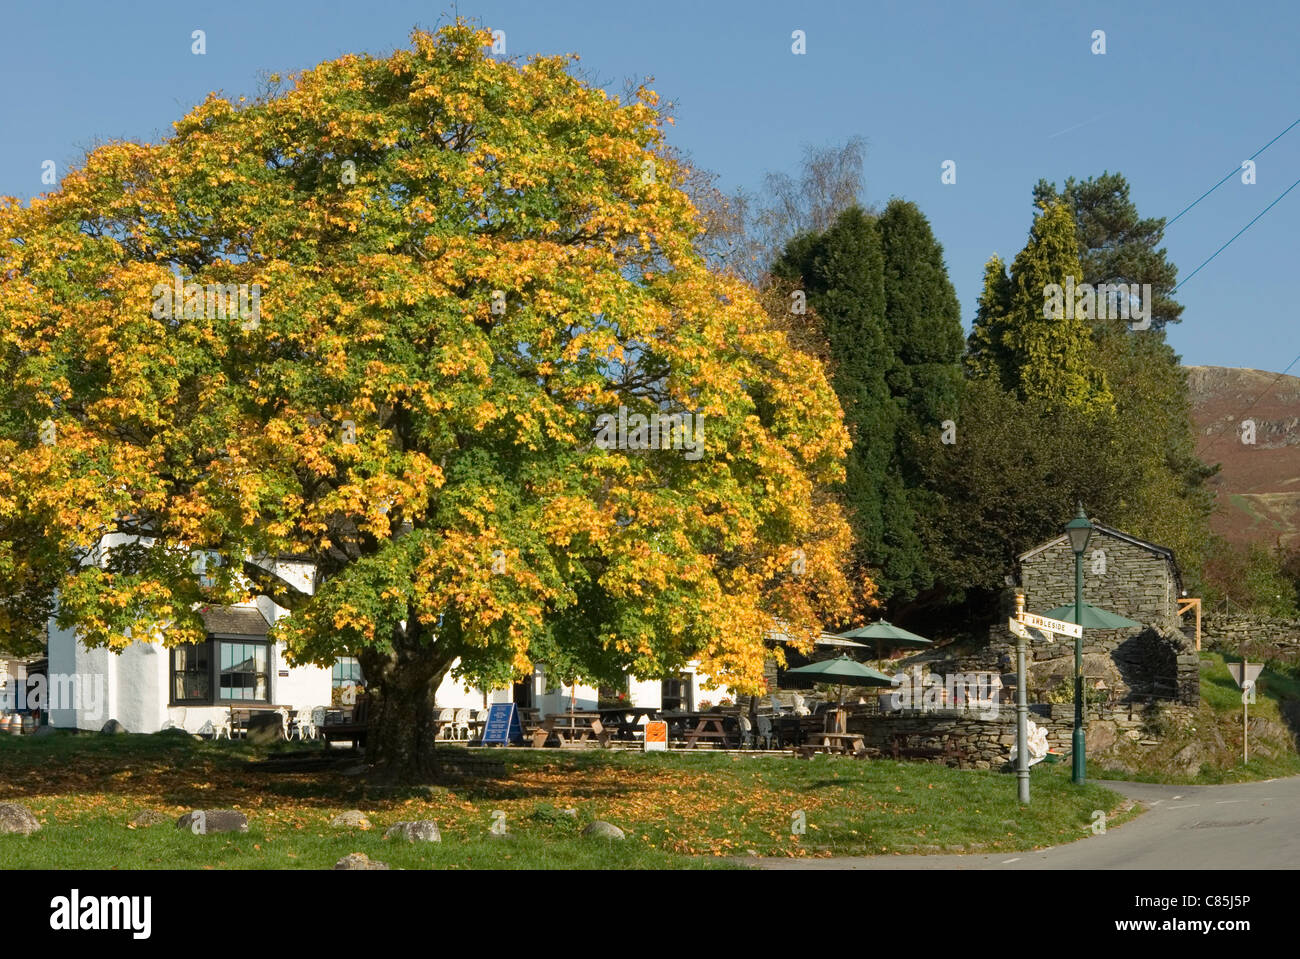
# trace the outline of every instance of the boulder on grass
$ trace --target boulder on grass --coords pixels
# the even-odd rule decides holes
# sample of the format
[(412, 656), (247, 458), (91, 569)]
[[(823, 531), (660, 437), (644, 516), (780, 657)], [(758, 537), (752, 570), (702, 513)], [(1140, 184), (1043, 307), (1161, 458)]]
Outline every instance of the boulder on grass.
[(99, 730), (103, 734), (114, 735), (127, 733), (128, 729), (115, 719), (111, 719)]
[(334, 870), (390, 870), (390, 866), (383, 862), (372, 860), (364, 853), (352, 853), (338, 860), (333, 867)]
[(176, 828), (200, 834), (235, 832), (247, 833), (248, 829), (247, 818), (240, 812), (233, 810), (195, 810), (182, 815), (176, 822)]
[(582, 836), (590, 838), (600, 838), (614, 840), (625, 840), (625, 833), (618, 827), (605, 821), (595, 820), (582, 830)]
[(42, 828), (40, 823), (26, 807), (19, 803), (0, 803), (0, 834), (17, 834), (28, 835)]
[(330, 826), (336, 828), (357, 828), (365, 830), (369, 829), (373, 826), (364, 813), (358, 810), (348, 810), (331, 819)]
[(250, 716), (246, 724), (246, 738), (249, 743), (256, 745), (268, 745), (285, 738), (285, 733), (282, 716), (277, 712), (258, 712)]
[(400, 822), (390, 827), (385, 833), (384, 839), (396, 837), (405, 839), (409, 841), (440, 842), (441, 838), (437, 823), (431, 820), (417, 820), (419, 821)]

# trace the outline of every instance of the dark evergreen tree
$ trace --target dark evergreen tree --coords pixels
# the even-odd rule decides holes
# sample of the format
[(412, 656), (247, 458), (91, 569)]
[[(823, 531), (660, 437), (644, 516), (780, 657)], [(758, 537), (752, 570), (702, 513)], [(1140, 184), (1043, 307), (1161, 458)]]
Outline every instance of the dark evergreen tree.
[(843, 496), (855, 534), (855, 557), (861, 568), (870, 570), (882, 597), (909, 593), (928, 585), (923, 553), (906, 487), (896, 467), (895, 452), (903, 407), (892, 395), (887, 377), (897, 364), (886, 320), (887, 299), (881, 235), (876, 220), (857, 206), (843, 212), (829, 229), (819, 234), (802, 234), (791, 241), (771, 270), (775, 278), (802, 283), (809, 307), (817, 313), (829, 350), (832, 382), (843, 408), (853, 445), (847, 460)]

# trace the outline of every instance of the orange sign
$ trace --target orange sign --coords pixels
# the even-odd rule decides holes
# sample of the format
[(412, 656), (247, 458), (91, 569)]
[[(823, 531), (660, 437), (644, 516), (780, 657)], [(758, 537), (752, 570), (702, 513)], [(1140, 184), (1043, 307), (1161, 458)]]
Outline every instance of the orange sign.
[(645, 724), (645, 751), (666, 751), (668, 740), (668, 724), (664, 721), (650, 721)]

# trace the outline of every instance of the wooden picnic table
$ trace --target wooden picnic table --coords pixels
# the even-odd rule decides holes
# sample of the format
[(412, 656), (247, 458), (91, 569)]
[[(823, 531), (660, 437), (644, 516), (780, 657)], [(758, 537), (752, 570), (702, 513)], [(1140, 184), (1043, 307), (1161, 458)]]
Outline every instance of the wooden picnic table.
[(662, 714), (665, 720), (678, 723), (679, 736), (684, 739), (688, 748), (697, 748), (701, 740), (720, 742), (725, 747), (734, 739), (738, 741), (738, 735), (734, 735), (727, 730), (726, 726), (728, 722), (738, 726), (738, 714), (711, 712), (666, 712)]
[(576, 711), (553, 714), (542, 720), (533, 733), (533, 746), (540, 749), (554, 736), (562, 747), (571, 743), (582, 743), (597, 740), (602, 747), (607, 746), (610, 737), (601, 720), (601, 714), (597, 711)]
[(782, 742), (796, 746), (803, 745), (812, 734), (824, 731), (824, 719), (819, 716), (807, 716), (781, 715), (773, 718), (774, 728)]
[(795, 755), (807, 758), (818, 752), (837, 753), (861, 757), (867, 754), (864, 733), (826, 732), (815, 732), (810, 734), (808, 743), (795, 747)]
[(614, 735), (619, 740), (631, 741), (635, 739), (635, 733), (641, 727), (640, 719), (651, 720), (659, 714), (659, 708), (655, 707), (629, 705), (620, 707), (605, 707), (597, 710), (602, 720), (605, 725), (617, 724), (617, 730)]

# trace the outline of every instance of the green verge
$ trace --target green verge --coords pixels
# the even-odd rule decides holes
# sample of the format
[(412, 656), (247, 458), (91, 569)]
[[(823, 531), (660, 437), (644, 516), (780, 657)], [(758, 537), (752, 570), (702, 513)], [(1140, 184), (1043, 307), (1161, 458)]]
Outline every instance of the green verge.
[[(1023, 851), (1089, 836), (1094, 810), (1103, 810), (1112, 825), (1125, 820), (1121, 796), (1096, 784), (1073, 787), (1065, 767), (1039, 764), (1032, 773), (1033, 803), (1019, 807), (1014, 775), (925, 764), (824, 757), (805, 762), (783, 755), (743, 757), (705, 751), (651, 755), (595, 750), (500, 750), (508, 776), (417, 790), (380, 792), (339, 771), (271, 772), (273, 753), (311, 759), (320, 747), (283, 744), (268, 750), (168, 736), (59, 736), (0, 738), (0, 801), (23, 802), (44, 826), (30, 837), (0, 836), (0, 868), (324, 869), (354, 851), (405, 869), (498, 868), (544, 869), (729, 868), (733, 857)], [(126, 824), (143, 807), (177, 817), (190, 808), (238, 808), (251, 822), (247, 834), (195, 836), (168, 823), (133, 829)], [(434, 819), (443, 835), (439, 844), (410, 844), (382, 838), (385, 826), (413, 819)], [(581, 828), (597, 818), (613, 823), (628, 834), (624, 842), (582, 838)], [(335, 814), (353, 808), (363, 811), (376, 828), (338, 830), (328, 824)], [(495, 838), (490, 830), (497, 811), (504, 814), (509, 837)], [(486, 751), (447, 747), (447, 756)]]

